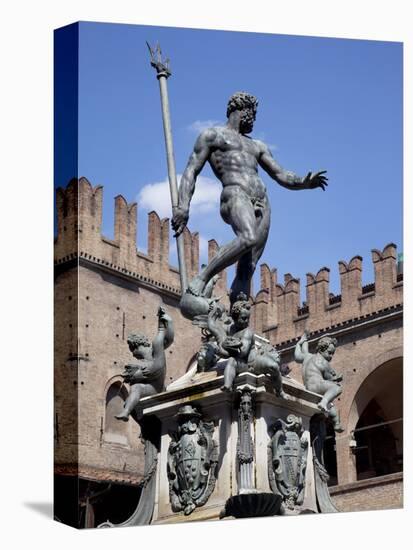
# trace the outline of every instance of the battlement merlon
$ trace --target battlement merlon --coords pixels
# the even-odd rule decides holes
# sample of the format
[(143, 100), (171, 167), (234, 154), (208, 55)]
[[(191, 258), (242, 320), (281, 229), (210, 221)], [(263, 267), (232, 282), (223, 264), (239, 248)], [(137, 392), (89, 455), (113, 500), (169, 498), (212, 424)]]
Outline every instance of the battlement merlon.
[[(109, 239), (101, 233), (102, 224), (103, 186), (93, 187), (86, 177), (72, 179), (66, 188), (57, 188), (56, 193), (57, 225), (57, 235), (55, 247), (55, 258), (60, 260), (72, 254), (80, 254), (85, 257), (90, 256), (107, 265), (111, 265), (153, 279), (180, 292), (179, 270), (169, 264), (170, 226), (168, 218), (160, 219), (157, 213), (153, 211), (148, 214), (148, 241), (146, 254), (137, 249), (137, 216), (138, 206), (135, 202), (130, 203), (121, 195), (115, 196), (114, 239)], [(186, 257), (188, 273), (196, 274), (199, 269), (199, 235), (186, 229)]]
[(333, 295), (329, 290), (330, 270), (327, 266), (322, 268), (315, 274), (307, 272), (306, 291), (306, 302), (300, 305), (300, 281), (289, 274), (284, 275), (284, 284), (278, 284), (276, 270), (271, 270), (267, 264), (261, 265), (261, 288), (255, 296), (253, 308), (256, 332), (263, 334), (274, 342), (279, 342), (297, 337), (304, 329), (311, 330), (329, 326), (379, 311), (386, 308), (401, 304), (403, 300), (403, 276), (397, 273), (397, 246), (391, 242), (381, 251), (376, 249), (372, 250), (375, 278), (373, 283), (362, 286), (362, 257), (357, 255), (347, 262), (343, 260), (338, 262), (341, 288), (341, 294)]
[[(272, 331), (277, 331), (277, 340), (295, 336), (295, 332), (321, 324), (329, 325), (376, 311), (402, 302), (403, 277), (397, 274), (397, 246), (391, 242), (381, 251), (376, 249), (372, 250), (375, 278), (373, 283), (362, 287), (362, 257), (357, 255), (347, 262), (343, 260), (338, 262), (341, 285), (341, 295), (331, 295), (329, 287), (329, 268), (325, 267), (319, 270), (316, 275), (308, 272), (306, 288), (307, 296), (305, 305), (300, 303), (300, 281), (287, 273), (284, 278), (284, 285), (277, 281), (277, 271), (262, 263), (260, 269), (260, 289), (254, 298), (253, 315), (256, 331), (267, 336)], [(178, 269), (169, 265), (170, 227), (167, 217), (161, 220), (156, 212), (148, 213), (148, 254), (141, 253), (136, 247), (137, 203), (129, 203), (119, 194), (115, 199), (115, 228), (113, 241), (101, 234), (102, 219), (103, 189), (100, 185), (93, 187), (87, 179), (83, 177), (78, 180), (73, 178), (66, 187), (56, 189), (57, 231), (55, 254), (57, 261), (77, 253), (96, 258), (105, 263), (153, 279), (179, 293), (180, 285)], [(185, 257), (188, 274), (195, 275), (199, 269), (199, 235), (186, 228), (184, 233), (185, 245)], [(227, 296), (227, 273), (223, 271), (215, 289), (215, 295)], [(219, 249), (218, 243), (213, 239), (208, 242), (209, 262)]]
[[(227, 271), (223, 270), (219, 275), (219, 279), (216, 285), (214, 294), (218, 296), (222, 296), (226, 297), (228, 292), (227, 283)], [(219, 249), (219, 245), (215, 239), (208, 240), (208, 262), (212, 262), (211, 261), (217, 253)]]

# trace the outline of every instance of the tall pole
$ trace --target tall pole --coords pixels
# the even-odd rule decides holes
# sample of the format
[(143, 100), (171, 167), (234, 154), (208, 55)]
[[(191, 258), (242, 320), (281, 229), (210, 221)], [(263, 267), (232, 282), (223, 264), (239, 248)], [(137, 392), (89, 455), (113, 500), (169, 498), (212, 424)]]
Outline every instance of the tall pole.
[[(162, 53), (159, 44), (153, 50), (147, 42), (151, 57), (151, 66), (155, 68), (157, 73), (157, 77), (159, 84), (161, 100), (163, 124), (166, 148), (168, 175), (171, 199), (172, 206), (172, 210), (178, 206), (178, 190), (174, 155), (168, 95), (167, 84), (167, 79), (172, 74), (169, 68), (169, 59), (162, 61)], [(177, 250), (182, 294), (187, 290), (187, 278), (184, 251), (184, 236), (182, 232), (177, 238)]]

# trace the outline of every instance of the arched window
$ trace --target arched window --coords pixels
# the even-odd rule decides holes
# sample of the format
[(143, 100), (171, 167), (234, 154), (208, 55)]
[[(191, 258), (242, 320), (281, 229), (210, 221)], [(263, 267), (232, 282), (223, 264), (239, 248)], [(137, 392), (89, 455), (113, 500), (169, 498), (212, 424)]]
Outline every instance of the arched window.
[(357, 480), (365, 479), (402, 471), (403, 467), (403, 391), (402, 358), (387, 362), (380, 366), (368, 377), (360, 388), (356, 398), (359, 403), (360, 416), (353, 432), (353, 436), (356, 443), (353, 451), (356, 458)]
[(115, 415), (119, 413), (122, 410), (124, 402), (127, 396), (127, 392), (124, 386), (122, 386), (120, 382), (114, 382), (109, 388), (106, 395), (105, 424), (104, 440), (109, 442), (126, 445), (128, 444), (128, 434), (129, 432), (128, 423), (122, 421), (115, 418)]

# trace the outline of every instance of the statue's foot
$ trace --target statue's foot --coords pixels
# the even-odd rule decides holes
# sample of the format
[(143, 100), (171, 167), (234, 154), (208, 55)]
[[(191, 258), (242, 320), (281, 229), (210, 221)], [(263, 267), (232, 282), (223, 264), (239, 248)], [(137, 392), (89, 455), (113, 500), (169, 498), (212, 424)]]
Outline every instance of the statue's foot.
[(344, 428), (340, 425), (342, 424), (338, 424), (334, 426), (334, 431), (338, 433), (342, 433), (344, 432)]
[(221, 391), (229, 393), (232, 391), (232, 388), (225, 385), (220, 388), (221, 390)]
[(119, 420), (121, 420), (127, 422), (129, 419), (129, 415), (126, 413), (121, 413), (117, 415), (114, 416)]
[(191, 293), (195, 296), (203, 296), (204, 291), (205, 287), (205, 282), (199, 277), (201, 276), (195, 276), (191, 281), (188, 286), (187, 292)]
[(327, 403), (325, 403), (322, 399), (317, 405), (320, 410), (325, 413), (329, 412), (328, 411)]

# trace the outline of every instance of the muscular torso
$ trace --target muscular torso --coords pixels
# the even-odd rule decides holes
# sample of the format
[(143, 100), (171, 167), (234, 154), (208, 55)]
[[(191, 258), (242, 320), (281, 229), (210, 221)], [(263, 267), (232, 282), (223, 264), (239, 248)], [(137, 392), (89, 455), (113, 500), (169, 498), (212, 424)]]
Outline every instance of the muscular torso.
[(325, 359), (318, 355), (308, 354), (304, 361), (303, 366), (303, 376), (305, 383), (306, 387), (310, 384), (316, 384), (324, 380), (323, 371), (329, 367), (329, 363)]
[[(160, 379), (164, 379), (166, 371), (166, 360), (164, 350), (160, 350), (155, 353), (151, 359), (142, 359), (134, 365), (137, 369), (139, 373), (141, 373), (143, 377), (145, 382), (151, 383)], [(144, 367), (145, 372), (141, 372)]]
[(258, 174), (258, 158), (260, 154), (260, 149), (258, 144), (252, 139), (242, 135), (232, 129), (224, 127), (217, 127), (210, 130), (213, 132), (213, 138), (210, 143), (211, 152), (209, 156), (208, 160), (215, 175), (222, 183), (224, 188), (232, 186), (237, 186), (243, 189), (250, 197), (262, 199), (266, 200), (266, 189)]

